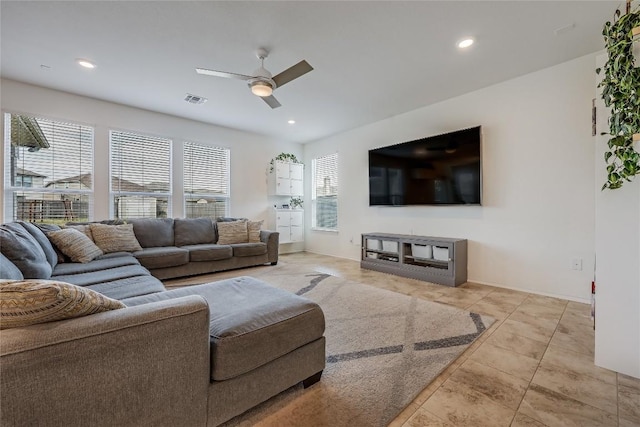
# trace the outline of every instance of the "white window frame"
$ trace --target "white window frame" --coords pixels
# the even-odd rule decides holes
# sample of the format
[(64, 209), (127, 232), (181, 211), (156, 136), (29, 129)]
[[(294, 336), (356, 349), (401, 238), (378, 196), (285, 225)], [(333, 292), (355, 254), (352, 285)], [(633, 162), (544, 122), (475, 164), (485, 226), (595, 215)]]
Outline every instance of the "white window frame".
[[(3, 164), (4, 174), (3, 186), (4, 208), (2, 214), (3, 220), (6, 222), (12, 221), (16, 219), (16, 206), (14, 206), (14, 193), (49, 194), (53, 195), (58, 194), (87, 196), (88, 200), (88, 204), (87, 219), (92, 221), (94, 212), (95, 192), (95, 127), (90, 125), (75, 121), (56, 118), (51, 118), (39, 115), (28, 113), (22, 113), (3, 110), (4, 142), (4, 160)], [(35, 187), (25, 187), (11, 184), (11, 164), (12, 160), (11, 141), (11, 130), (10, 117), (13, 115), (19, 115), (61, 124), (83, 127), (90, 131), (91, 153), (91, 166), (88, 172), (92, 175), (91, 189), (86, 190), (76, 189), (62, 189)], [(46, 217), (43, 221), (47, 221)]]
[[(182, 141), (183, 158), (183, 163), (182, 167), (183, 181), (182, 189), (183, 193), (183, 208), (184, 216), (187, 217), (187, 199), (223, 199), (226, 201), (225, 206), (225, 213), (221, 216), (229, 216), (231, 200), (231, 149), (227, 147), (207, 144), (190, 141)], [(187, 159), (186, 150), (189, 145), (225, 150), (227, 159), (226, 181), (227, 193), (223, 195), (216, 193), (191, 193), (186, 191), (186, 179), (185, 175), (186, 171), (186, 163)]]
[[(335, 163), (336, 176), (338, 172), (339, 156), (338, 152), (331, 153), (316, 157), (312, 159), (311, 177), (312, 195), (311, 211), (312, 223), (312, 230), (316, 231), (337, 232), (339, 231), (338, 213), (337, 194), (336, 195), (336, 228), (328, 227), (321, 227), (317, 226), (317, 201), (318, 197), (317, 190), (316, 174), (317, 168), (317, 160), (332, 156), (336, 156), (336, 165)], [(339, 193), (339, 181), (337, 185)]]
[[(172, 218), (173, 180), (173, 151), (174, 147), (173, 140), (164, 136), (154, 135), (142, 132), (118, 129), (110, 129), (109, 132), (109, 219), (117, 219), (115, 208), (115, 196), (154, 197), (167, 197), (167, 218)], [(113, 191), (112, 185), (114, 176), (112, 159), (114, 147), (112, 141), (112, 135), (115, 133), (122, 133), (157, 139), (163, 139), (169, 141), (169, 173), (168, 192), (133, 192)]]

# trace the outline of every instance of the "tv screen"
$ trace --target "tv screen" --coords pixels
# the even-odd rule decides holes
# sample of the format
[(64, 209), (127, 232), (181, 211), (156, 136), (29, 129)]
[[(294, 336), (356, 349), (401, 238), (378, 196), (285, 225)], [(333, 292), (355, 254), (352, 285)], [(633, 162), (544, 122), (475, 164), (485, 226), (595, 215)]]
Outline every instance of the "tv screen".
[(371, 206), (386, 205), (394, 206), (417, 205), (481, 205), (481, 126), (449, 133), (371, 150), (369, 152), (369, 190)]

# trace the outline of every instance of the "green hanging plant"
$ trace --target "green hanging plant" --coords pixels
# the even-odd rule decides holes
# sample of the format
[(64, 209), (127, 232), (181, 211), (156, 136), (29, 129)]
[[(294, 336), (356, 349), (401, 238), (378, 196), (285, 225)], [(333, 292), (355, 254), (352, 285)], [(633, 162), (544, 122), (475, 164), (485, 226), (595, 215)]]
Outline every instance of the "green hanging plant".
[(275, 161), (282, 161), (294, 163), (301, 163), (294, 154), (286, 153), (283, 152), (278, 155), (270, 161), (270, 168), (269, 173), (273, 172), (275, 163)]
[(640, 68), (636, 68), (639, 64), (634, 64), (632, 49), (633, 40), (632, 29), (640, 25), (640, 12), (636, 10), (622, 15), (619, 9), (615, 12), (613, 20), (605, 23), (602, 33), (604, 37), (608, 59), (603, 68), (595, 71), (599, 74), (603, 71), (603, 78), (597, 87), (602, 87), (602, 98), (606, 106), (611, 108), (611, 114), (609, 118), (609, 135), (608, 146), (609, 150), (605, 152), (604, 157), (607, 169), (607, 180), (601, 189), (618, 189), (626, 182), (630, 182), (634, 176), (640, 174), (640, 154), (633, 148), (633, 135), (640, 132)]

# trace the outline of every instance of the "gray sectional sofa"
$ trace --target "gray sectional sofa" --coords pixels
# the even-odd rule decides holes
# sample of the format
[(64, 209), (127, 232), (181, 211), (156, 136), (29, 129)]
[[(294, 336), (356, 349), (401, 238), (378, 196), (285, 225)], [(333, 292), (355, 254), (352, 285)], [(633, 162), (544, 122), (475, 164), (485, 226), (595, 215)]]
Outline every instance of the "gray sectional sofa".
[[(325, 363), (324, 315), (318, 305), (304, 298), (276, 288), (250, 277), (242, 277), (167, 291), (158, 278), (176, 277), (259, 264), (277, 262), (278, 234), (262, 230), (260, 244), (216, 245), (215, 224), (201, 220), (133, 220), (135, 234), (143, 249), (133, 253), (110, 253), (85, 264), (61, 262), (42, 230), (27, 223), (11, 223), (0, 226), (0, 278), (18, 279), (52, 271), (46, 279), (64, 281), (94, 290), (124, 303), (124, 308), (77, 318), (2, 330), (0, 342), (0, 426), (40, 425), (45, 426), (217, 426), (301, 381), (306, 388), (319, 380)], [(24, 258), (15, 256), (15, 246), (20, 242), (44, 257), (46, 263), (30, 272), (36, 258), (25, 251)]]

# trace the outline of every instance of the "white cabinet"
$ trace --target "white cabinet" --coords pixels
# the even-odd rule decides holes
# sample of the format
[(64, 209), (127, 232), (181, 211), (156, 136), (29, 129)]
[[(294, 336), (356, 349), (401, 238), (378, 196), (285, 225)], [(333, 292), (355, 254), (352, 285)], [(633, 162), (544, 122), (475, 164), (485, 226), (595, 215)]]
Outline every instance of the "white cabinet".
[(304, 164), (275, 161), (274, 170), (269, 173), (269, 191), (271, 195), (296, 196), (303, 196), (303, 184)]
[(304, 240), (304, 211), (301, 209), (274, 209), (275, 229), (280, 233), (279, 240), (280, 243), (285, 243), (300, 242)]

